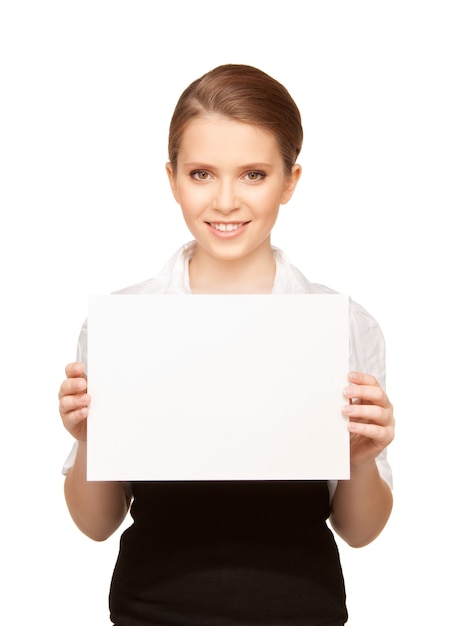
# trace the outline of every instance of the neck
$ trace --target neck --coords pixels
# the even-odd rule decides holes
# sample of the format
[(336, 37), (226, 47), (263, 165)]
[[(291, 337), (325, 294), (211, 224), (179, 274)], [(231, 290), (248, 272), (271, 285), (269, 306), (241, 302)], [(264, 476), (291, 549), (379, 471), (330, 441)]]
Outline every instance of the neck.
[(271, 247), (268, 241), (268, 245), (245, 256), (235, 259), (220, 259), (210, 255), (198, 245), (189, 265), (189, 272), (191, 289), (193, 293), (202, 294), (248, 294), (271, 293), (276, 273), (276, 264)]

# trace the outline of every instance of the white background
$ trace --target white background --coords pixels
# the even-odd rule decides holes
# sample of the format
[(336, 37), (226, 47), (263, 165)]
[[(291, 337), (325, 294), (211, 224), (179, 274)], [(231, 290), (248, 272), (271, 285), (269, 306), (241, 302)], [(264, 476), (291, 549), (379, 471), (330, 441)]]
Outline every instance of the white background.
[(256, 65), (285, 84), (301, 108), (306, 136), (300, 161), (305, 173), (291, 203), (282, 209), (273, 240), (310, 279), (353, 296), (382, 323), (388, 346), (388, 391), (396, 407), (397, 437), (389, 453), (395, 476), (395, 508), (388, 526), (375, 543), (358, 551), (341, 545), (352, 626), (391, 626), (395, 624), (458, 624), (461, 616), (464, 547), (460, 508), (463, 489), (462, 442), (464, 365), (463, 240), (465, 142), (464, 41), (465, 24), (461, 1), (400, 1), (256, 2), (52, 1), (8, 1), (0, 3), (0, 206), (2, 449), (1, 569), (3, 576), (1, 615), (8, 615), (10, 626), (42, 622), (52, 626), (106, 626), (108, 587), (118, 547), (118, 535), (99, 545), (78, 532), (65, 509), (60, 470), (72, 442), (57, 413), (57, 393), (65, 364), (74, 359), (78, 331), (86, 313), (88, 293), (106, 293), (155, 275), (176, 248), (191, 237), (170, 194), (164, 170), (168, 125), (173, 107), (185, 86), (210, 68), (229, 61)]

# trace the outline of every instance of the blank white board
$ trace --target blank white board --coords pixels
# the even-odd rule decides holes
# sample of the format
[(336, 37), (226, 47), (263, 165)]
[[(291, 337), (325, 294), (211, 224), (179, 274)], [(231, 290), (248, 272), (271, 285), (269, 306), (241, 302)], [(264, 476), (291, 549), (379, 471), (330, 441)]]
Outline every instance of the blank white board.
[(88, 334), (88, 388), (92, 398), (88, 422), (88, 480), (270, 480), (349, 479), (349, 434), (341, 411), (349, 364), (348, 296), (336, 294), (300, 295), (98, 295), (89, 297)]

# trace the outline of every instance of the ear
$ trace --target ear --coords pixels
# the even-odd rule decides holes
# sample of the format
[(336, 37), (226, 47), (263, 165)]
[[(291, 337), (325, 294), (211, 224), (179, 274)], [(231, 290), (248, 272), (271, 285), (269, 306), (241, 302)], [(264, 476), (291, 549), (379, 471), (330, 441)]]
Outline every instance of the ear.
[(173, 195), (177, 203), (179, 204), (179, 199), (177, 189), (176, 175), (173, 166), (171, 162), (167, 162), (165, 166), (166, 171), (168, 176), (171, 189)]
[(302, 173), (302, 169), (300, 165), (294, 164), (292, 168), (291, 173), (287, 176), (286, 181), (284, 185), (282, 194), (281, 199), (281, 204), (286, 204), (291, 198), (293, 194)]

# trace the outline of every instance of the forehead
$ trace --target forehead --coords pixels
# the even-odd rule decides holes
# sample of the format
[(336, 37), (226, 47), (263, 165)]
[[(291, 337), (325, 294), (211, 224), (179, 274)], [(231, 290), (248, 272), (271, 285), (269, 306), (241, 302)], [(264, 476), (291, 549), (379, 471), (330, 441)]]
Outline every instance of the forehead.
[(258, 126), (238, 121), (222, 116), (213, 115), (194, 118), (185, 128), (179, 152), (179, 158), (183, 160), (203, 160), (208, 161), (215, 158), (239, 158), (248, 161), (283, 161), (276, 139), (272, 133)]

